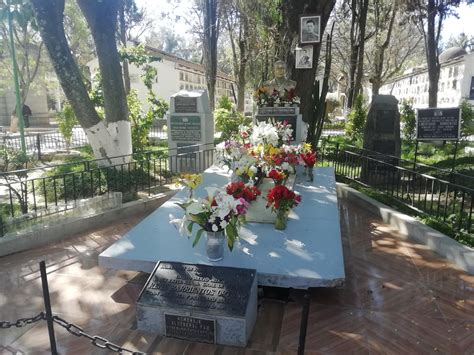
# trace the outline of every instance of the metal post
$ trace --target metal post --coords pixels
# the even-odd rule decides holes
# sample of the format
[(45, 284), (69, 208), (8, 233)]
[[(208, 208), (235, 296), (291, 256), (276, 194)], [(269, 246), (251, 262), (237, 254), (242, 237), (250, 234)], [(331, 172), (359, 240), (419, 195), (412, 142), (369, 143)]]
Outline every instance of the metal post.
[(411, 170), (416, 171), (417, 160), (418, 150), (419, 141), (417, 140), (416, 139), (415, 153), (413, 165), (413, 169)]
[(22, 152), (26, 155), (26, 147), (24, 135), (24, 123), (22, 111), (23, 108), (21, 104), (20, 92), (18, 78), (18, 69), (17, 65), (15, 49), (13, 35), (13, 24), (11, 12), (11, 7), (10, 0), (7, 0), (7, 5), (8, 9), (7, 13), (9, 33), (9, 38), (11, 50), (11, 56), (13, 68), (14, 80), (16, 99), (16, 114), (18, 119), (19, 125), (21, 146)]
[(304, 355), (305, 347), (305, 343), (306, 337), (309, 312), (310, 303), (309, 290), (306, 290), (304, 295), (303, 302), (302, 313), (300, 327), (299, 343), (298, 350), (298, 355)]
[(41, 160), (41, 144), (40, 135), (39, 132), (36, 136), (36, 140), (37, 150), (38, 160), (42, 161)]
[(454, 171), (455, 173), (456, 162), (458, 147), (458, 140), (456, 140), (455, 145), (454, 151), (453, 160), (451, 171), (450, 182), (453, 183), (455, 182), (455, 176)]
[(46, 315), (46, 319), (48, 326), (48, 331), (50, 340), (51, 352), (53, 355), (57, 355), (56, 341), (55, 340), (54, 325), (52, 315), (50, 299), (49, 294), (49, 290), (46, 271), (45, 262), (41, 260), (40, 264), (40, 268), (42, 283), (43, 295), (45, 307)]

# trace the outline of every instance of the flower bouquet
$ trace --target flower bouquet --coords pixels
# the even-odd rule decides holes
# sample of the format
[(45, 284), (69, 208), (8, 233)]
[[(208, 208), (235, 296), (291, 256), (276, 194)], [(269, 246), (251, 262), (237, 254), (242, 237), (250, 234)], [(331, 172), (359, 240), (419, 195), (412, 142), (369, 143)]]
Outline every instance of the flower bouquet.
[(178, 184), (189, 188), (189, 199), (193, 199), (193, 192), (202, 182), (202, 175), (200, 174), (182, 174), (178, 180)]
[(267, 208), (271, 207), (273, 211), (275, 211), (277, 215), (275, 222), (275, 228), (281, 230), (286, 229), (286, 221), (287, 215), (290, 209), (297, 206), (301, 201), (301, 196), (297, 193), (289, 189), (284, 185), (277, 185), (269, 191), (267, 197)]
[(199, 228), (193, 242), (193, 248), (198, 242), (205, 231), (207, 236), (206, 250), (209, 260), (214, 261), (222, 260), (224, 249), (224, 242), (227, 238), (227, 244), (230, 251), (232, 251), (234, 243), (238, 235), (239, 216), (245, 215), (248, 207), (248, 202), (243, 198), (235, 198), (222, 189), (212, 188), (206, 188), (208, 195), (205, 199), (192, 200), (178, 205), (185, 210), (185, 214), (181, 222), (180, 231), (183, 235), (185, 233), (190, 237), (193, 232), (193, 227), (197, 224)]
[(300, 154), (300, 157), (302, 161), (306, 168), (309, 181), (313, 181), (314, 177), (313, 172), (313, 168), (316, 162), (316, 152), (310, 150)]

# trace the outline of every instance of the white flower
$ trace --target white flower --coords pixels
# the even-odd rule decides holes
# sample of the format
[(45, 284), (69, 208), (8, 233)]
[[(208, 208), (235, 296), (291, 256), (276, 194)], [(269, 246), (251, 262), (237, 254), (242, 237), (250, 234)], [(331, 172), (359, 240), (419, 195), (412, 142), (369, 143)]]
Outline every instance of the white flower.
[(258, 170), (256, 166), (252, 165), (249, 169), (255, 174), (256, 174)]
[(213, 224), (212, 227), (212, 231), (217, 232), (219, 229), (217, 225), (215, 224)]
[(186, 211), (191, 214), (193, 214), (195, 215), (200, 213), (204, 211), (202, 204), (199, 202), (193, 202), (187, 207)]
[(220, 227), (223, 229), (225, 229), (228, 224), (228, 222), (224, 220), (222, 220), (220, 224)]

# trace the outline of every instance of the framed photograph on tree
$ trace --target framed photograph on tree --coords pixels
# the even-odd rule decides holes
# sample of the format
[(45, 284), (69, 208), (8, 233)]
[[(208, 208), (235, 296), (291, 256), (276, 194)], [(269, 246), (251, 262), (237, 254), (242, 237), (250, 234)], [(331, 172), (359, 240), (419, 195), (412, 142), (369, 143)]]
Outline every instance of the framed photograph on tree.
[(321, 17), (317, 15), (300, 15), (300, 44), (309, 44), (320, 43), (320, 21)]
[(311, 45), (307, 45), (309, 46), (305, 46), (298, 48), (296, 48), (295, 53), (295, 68), (298, 69), (310, 69), (312, 68), (313, 56), (313, 46)]

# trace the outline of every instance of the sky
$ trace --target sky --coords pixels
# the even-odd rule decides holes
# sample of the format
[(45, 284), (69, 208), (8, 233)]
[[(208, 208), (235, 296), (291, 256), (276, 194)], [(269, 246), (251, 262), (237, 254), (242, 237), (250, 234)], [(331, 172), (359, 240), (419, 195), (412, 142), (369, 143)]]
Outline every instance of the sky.
[[(156, 19), (155, 25), (156, 29), (163, 25), (168, 28), (172, 28), (178, 34), (188, 37), (190, 31), (189, 27), (184, 20), (180, 20), (176, 21), (176, 19), (171, 20), (169, 19), (164, 21), (162, 18), (161, 13), (166, 12), (184, 16), (188, 13), (191, 5), (194, 1), (190, 0), (135, 0), (140, 7), (145, 7), (152, 18)], [(443, 40), (447, 40), (452, 36), (456, 36), (463, 32), (469, 36), (474, 36), (474, 26), (472, 22), (474, 18), (474, 5), (468, 6), (463, 3), (458, 8), (459, 19), (454, 17), (446, 18), (442, 34)]]

